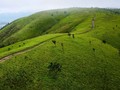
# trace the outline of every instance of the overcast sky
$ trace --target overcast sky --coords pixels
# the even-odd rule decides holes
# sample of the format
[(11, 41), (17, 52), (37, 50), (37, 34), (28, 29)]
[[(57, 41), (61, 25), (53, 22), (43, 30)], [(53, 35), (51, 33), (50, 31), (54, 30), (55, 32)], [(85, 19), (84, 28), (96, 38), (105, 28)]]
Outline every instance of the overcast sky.
[(62, 8), (77, 7), (103, 7), (120, 8), (120, 0), (0, 0), (0, 13), (7, 12), (27, 12), (25, 11), (29, 12), (33, 12), (45, 10), (54, 9)]

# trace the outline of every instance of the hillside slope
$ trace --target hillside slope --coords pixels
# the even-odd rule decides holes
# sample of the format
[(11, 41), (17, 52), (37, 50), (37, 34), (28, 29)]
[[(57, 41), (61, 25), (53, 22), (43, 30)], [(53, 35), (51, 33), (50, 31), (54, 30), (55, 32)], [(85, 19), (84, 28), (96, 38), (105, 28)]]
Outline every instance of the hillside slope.
[[(25, 89), (34, 90), (32, 89), (39, 90), (39, 89), (46, 90), (46, 89), (53, 90), (59, 89), (62, 90), (81, 90), (79, 89), (88, 90), (104, 90), (102, 89), (109, 90), (118, 90), (120, 89), (119, 85), (120, 81), (119, 75), (120, 77), (120, 71), (119, 73), (120, 65), (120, 57), (117, 49), (114, 48), (107, 44), (102, 43), (100, 40), (90, 37), (83, 36), (79, 35), (75, 35), (75, 38), (69, 37), (67, 35), (58, 38), (52, 39), (57, 41), (57, 45), (55, 46), (51, 41), (51, 40), (30, 51), (18, 56), (13, 56), (10, 60), (0, 64), (0, 89), (5, 90), (9, 90), (7, 89), (14, 90), (27, 90)], [(62, 65), (61, 71), (57, 73), (51, 71), (50, 72), (48, 67), (51, 62), (54, 63), (54, 62), (58, 63)], [(63, 43), (64, 46), (62, 50), (62, 48), (61, 43)]]
[(83, 8), (72, 8), (72, 9), (54, 10), (40, 12), (32, 15), (31, 16), (20, 19), (17, 20), (12, 23), (3, 29), (0, 33), (0, 46), (3, 47), (17, 42), (25, 40), (31, 38), (41, 35), (52, 33), (65, 33), (72, 32), (77, 33), (84, 32), (88, 30), (91, 30), (91, 24), (92, 18), (95, 18), (95, 30), (89, 35), (91, 35), (102, 40), (106, 40), (106, 42), (112, 45), (116, 48), (119, 48), (120, 50), (120, 39), (119, 41), (120, 33), (120, 29), (119, 22), (120, 24), (120, 19), (119, 8), (117, 14), (114, 10), (106, 9), (99, 9), (93, 8), (89, 9)]
[[(56, 14), (55, 11), (50, 11), (46, 12), (48, 11), (44, 12), (45, 11), (38, 13), (31, 15), (32, 16), (22, 18), (15, 21), (6, 27), (1, 30), (0, 35), (1, 41), (0, 39), (1, 45), (1, 47), (3, 47), (14, 43), (20, 41), (31, 38), (37, 36), (42, 35), (43, 32), (46, 32), (44, 31), (50, 28), (60, 20), (65, 17), (66, 17), (66, 14), (63, 13), (63, 11), (60, 11), (60, 12)], [(53, 18), (52, 13), (55, 13)]]
[[(120, 20), (120, 15), (119, 10), (110, 9), (88, 8), (84, 9), (76, 8), (69, 9), (46, 11), (37, 13), (25, 18), (19, 19), (10, 24), (1, 31), (0, 32), (1, 41), (0, 42), (1, 46), (0, 51), (0, 58), (4, 57), (11, 56), (3, 62), (0, 60), (0, 90), (119, 90), (120, 88), (120, 24), (119, 26)], [(8, 34), (7, 32), (12, 25), (16, 25), (13, 27), (17, 27), (20, 25), (19, 29), (10, 29), (10, 32)], [(94, 19), (95, 28), (91, 28), (92, 24), (91, 24), (93, 17)], [(16, 54), (20, 52), (24, 52), (25, 53)]]

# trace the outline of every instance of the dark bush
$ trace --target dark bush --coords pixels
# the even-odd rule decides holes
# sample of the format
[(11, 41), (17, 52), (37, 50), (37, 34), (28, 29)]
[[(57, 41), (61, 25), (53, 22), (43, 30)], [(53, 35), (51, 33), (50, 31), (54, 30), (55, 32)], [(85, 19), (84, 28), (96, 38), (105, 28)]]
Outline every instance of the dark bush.
[(118, 54), (119, 52), (119, 57), (120, 55), (120, 48)]
[(53, 43), (56, 47), (56, 40), (52, 40)]
[(53, 77), (51, 78), (57, 78), (57, 75), (59, 71), (60, 73), (62, 66), (62, 65), (56, 62), (51, 62), (48, 67), (49, 71), (49, 75)]
[(105, 45), (106, 41), (106, 40), (102, 40), (102, 41)]
[(76, 35), (72, 34), (72, 37), (75, 38), (75, 36)]
[(18, 46), (21, 47), (21, 45)]
[(52, 13), (51, 16), (54, 16)]
[(64, 50), (64, 44), (62, 43), (61, 42), (62, 50)]
[(68, 32), (68, 36), (71, 36), (70, 32), (69, 34)]
[(52, 61), (48, 67), (49, 71), (57, 71), (55, 72), (61, 71), (62, 66), (58, 63), (56, 62), (53, 63)]
[(91, 44), (91, 41), (88, 42)]
[(12, 48), (8, 48), (8, 51), (12, 50), (10, 49)]
[(64, 14), (67, 14), (67, 11), (64, 11)]
[(93, 48), (94, 53), (95, 52), (95, 48)]
[(24, 58), (27, 59), (29, 57), (25, 56)]
[(61, 43), (62, 48), (63, 47), (63, 43)]

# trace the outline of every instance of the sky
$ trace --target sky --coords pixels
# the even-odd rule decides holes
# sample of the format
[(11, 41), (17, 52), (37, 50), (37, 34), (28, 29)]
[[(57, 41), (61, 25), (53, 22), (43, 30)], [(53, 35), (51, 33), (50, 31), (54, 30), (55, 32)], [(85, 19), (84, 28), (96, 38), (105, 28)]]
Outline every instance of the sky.
[(94, 7), (109, 8), (120, 8), (120, 0), (0, 0), (0, 13), (10, 12), (14, 13), (12, 12), (34, 12), (53, 9), (63, 8), (78, 7)]
[(30, 15), (36, 12), (47, 10), (56, 9), (66, 8), (79, 7), (92, 7), (107, 8), (120, 8), (120, 0), (0, 0), (0, 28), (5, 25), (9, 22), (11, 22), (15, 20), (16, 19), (26, 16)]

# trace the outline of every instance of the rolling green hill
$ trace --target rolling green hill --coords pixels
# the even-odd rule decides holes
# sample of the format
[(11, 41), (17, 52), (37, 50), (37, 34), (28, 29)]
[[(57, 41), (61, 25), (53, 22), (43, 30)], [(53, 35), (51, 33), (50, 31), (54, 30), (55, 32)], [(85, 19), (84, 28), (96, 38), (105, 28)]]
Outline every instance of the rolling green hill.
[[(22, 18), (15, 21), (11, 23), (0, 31), (0, 38), (1, 38), (0, 42), (1, 46), (0, 51), (0, 90), (119, 90), (120, 88), (120, 29), (120, 9), (110, 9), (88, 8), (70, 8), (72, 9), (53, 10), (40, 12), (27, 17)], [(94, 22), (95, 26), (93, 29), (91, 24), (94, 17)]]

